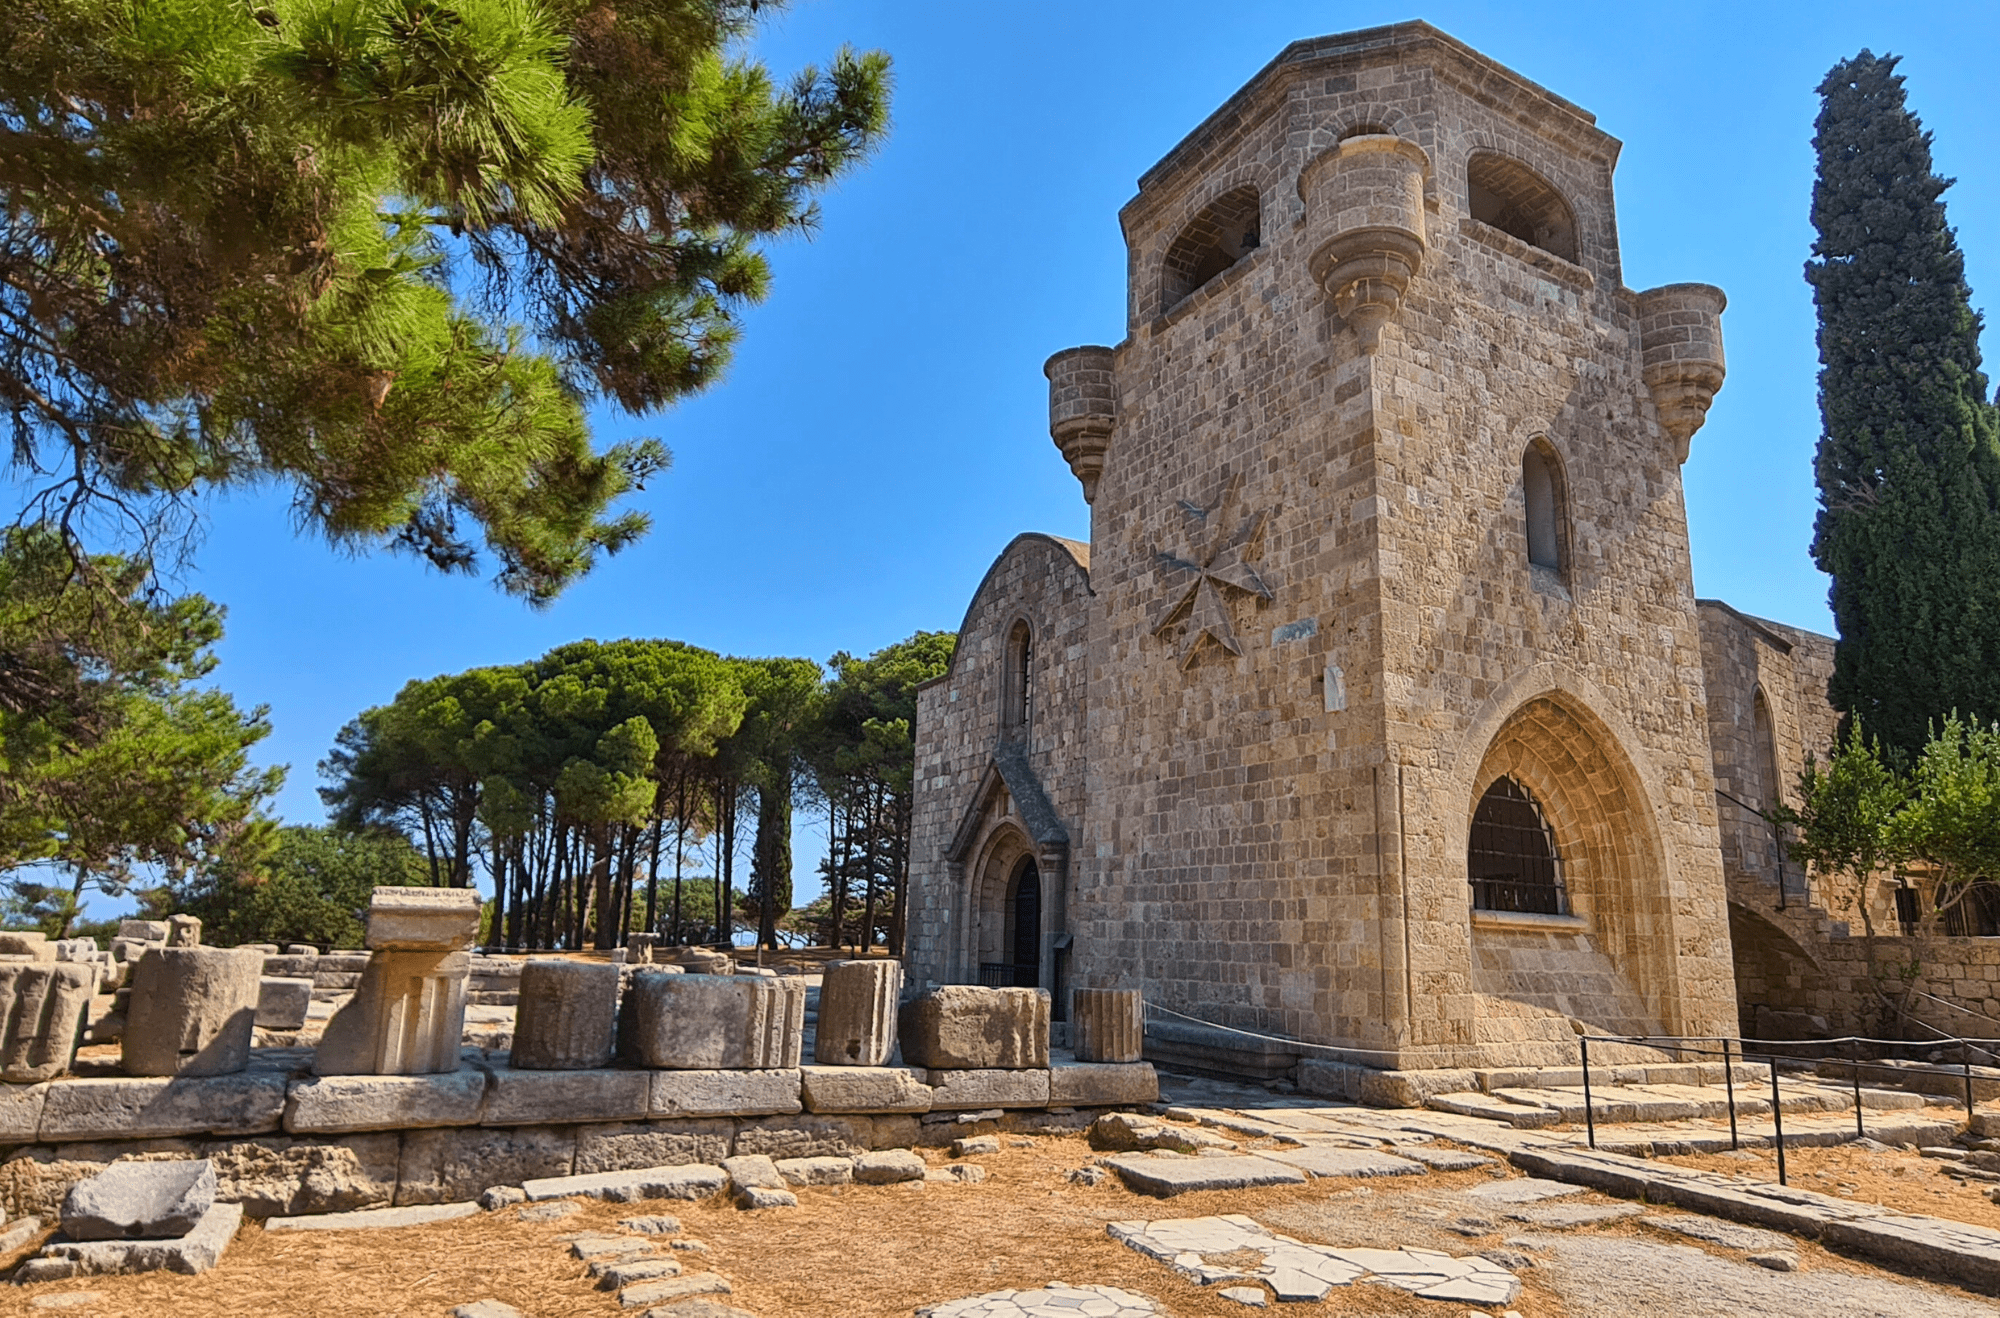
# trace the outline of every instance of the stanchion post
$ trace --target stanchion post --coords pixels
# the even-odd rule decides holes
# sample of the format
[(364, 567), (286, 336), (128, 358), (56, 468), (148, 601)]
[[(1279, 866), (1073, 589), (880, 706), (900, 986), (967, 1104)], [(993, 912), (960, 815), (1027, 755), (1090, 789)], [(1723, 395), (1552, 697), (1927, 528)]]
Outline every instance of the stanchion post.
[(1857, 1038), (1851, 1044), (1851, 1051), (1853, 1055), (1853, 1097), (1855, 1113), (1857, 1139), (1865, 1138), (1860, 1075), (1861, 1065), (1860, 1042)]
[(1772, 1097), (1772, 1109), (1774, 1124), (1774, 1139), (1777, 1155), (1778, 1178), (1781, 1186), (1787, 1184), (1786, 1165), (1782, 1127), (1782, 1110), (1776, 1063), (1777, 1058), (1774, 1054), (1769, 1060)]
[(1974, 1091), (1970, 1060), (1970, 1044), (1961, 1039), (1961, 1056), (1964, 1079), (1965, 1104), (1969, 1124), (1975, 1116)]
[(1596, 1145), (1595, 1139), (1594, 1116), (1592, 1109), (1588, 1049), (1588, 1034), (1579, 1036), (1582, 1064), (1583, 1084), (1588, 1143), (1590, 1148), (1595, 1149)]
[(1725, 1065), (1725, 1080), (1728, 1103), (1732, 1150), (1740, 1149), (1740, 1145), (1737, 1123), (1737, 1111), (1734, 1097), (1733, 1076), (1733, 1063), (1731, 1057), (1731, 1040), (1725, 1036), (1722, 1040)]

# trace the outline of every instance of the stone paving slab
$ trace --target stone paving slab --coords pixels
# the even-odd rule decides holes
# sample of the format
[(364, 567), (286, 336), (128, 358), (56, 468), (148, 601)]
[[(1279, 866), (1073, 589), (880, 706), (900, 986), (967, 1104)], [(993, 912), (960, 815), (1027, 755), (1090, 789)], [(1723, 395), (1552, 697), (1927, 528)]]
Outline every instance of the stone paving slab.
[(1380, 1151), (1323, 1145), (1303, 1149), (1274, 1151), (1264, 1156), (1271, 1160), (1301, 1169), (1316, 1177), (1326, 1178), (1343, 1177), (1362, 1178), (1427, 1174), (1427, 1168), (1423, 1163)]
[(1039, 1289), (999, 1291), (916, 1310), (916, 1318), (1164, 1318), (1165, 1311), (1147, 1297), (1109, 1286), (1070, 1286), (1057, 1281)]
[(481, 1211), (477, 1202), (454, 1203), (382, 1208), (289, 1217), (273, 1217), (264, 1220), (265, 1231), (310, 1231), (395, 1228), (421, 1225), (475, 1215)]
[(1733, 1249), (1747, 1251), (1774, 1251), (1792, 1248), (1796, 1241), (1790, 1236), (1696, 1214), (1679, 1214), (1670, 1216), (1649, 1216), (1642, 1218), (1642, 1225)]
[(16, 1282), (38, 1282), (75, 1276), (130, 1274), (163, 1271), (192, 1275), (207, 1271), (218, 1264), (241, 1227), (243, 1207), (236, 1203), (214, 1203), (187, 1234), (178, 1238), (75, 1242), (59, 1241), (45, 1247), (42, 1255), (20, 1265), (15, 1274)]
[(1454, 1172), (1496, 1166), (1495, 1160), (1489, 1156), (1462, 1150), (1429, 1147), (1421, 1145), (1398, 1146), (1398, 1154), (1421, 1163), (1435, 1171)]
[(1105, 1165), (1112, 1167), (1136, 1192), (1167, 1196), (1196, 1191), (1244, 1189), (1270, 1185), (1305, 1184), (1308, 1178), (1304, 1172), (1263, 1157), (1235, 1156), (1176, 1158), (1136, 1154), (1105, 1158)]
[(521, 1188), (531, 1202), (577, 1196), (631, 1203), (643, 1199), (701, 1199), (722, 1191), (729, 1177), (721, 1168), (698, 1163), (633, 1170), (526, 1180)]
[(1555, 1180), (1530, 1177), (1532, 1178), (1496, 1181), (1467, 1190), (1468, 1197), (1495, 1204), (1526, 1204), (1583, 1194), (1584, 1187)]
[(1547, 1229), (1570, 1229), (1598, 1225), (1639, 1215), (1645, 1211), (1642, 1206), (1628, 1203), (1593, 1204), (1547, 1203), (1526, 1205), (1507, 1212), (1508, 1219)]

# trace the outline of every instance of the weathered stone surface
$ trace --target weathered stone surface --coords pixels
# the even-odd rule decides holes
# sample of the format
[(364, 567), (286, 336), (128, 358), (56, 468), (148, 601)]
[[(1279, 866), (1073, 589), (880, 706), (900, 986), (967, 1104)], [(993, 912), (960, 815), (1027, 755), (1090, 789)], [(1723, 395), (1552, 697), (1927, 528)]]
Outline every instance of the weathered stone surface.
[(45, 1247), (42, 1257), (22, 1265), (16, 1276), (19, 1281), (38, 1281), (70, 1276), (130, 1274), (164, 1270), (184, 1274), (198, 1274), (216, 1266), (240, 1227), (243, 1215), (240, 1205), (215, 1202), (186, 1235), (177, 1238), (53, 1243)]
[(984, 1182), (989, 1174), (984, 1166), (973, 1163), (956, 1163), (938, 1167), (928, 1167), (924, 1178), (927, 1182), (976, 1184)]
[(63, 1232), (71, 1239), (85, 1241), (177, 1238), (191, 1232), (217, 1199), (217, 1178), (212, 1163), (203, 1160), (118, 1163), (73, 1187), (65, 1200), (61, 1220)]
[(720, 1167), (697, 1164), (526, 1180), (522, 1187), (532, 1201), (578, 1196), (602, 1199), (614, 1202), (636, 1202), (649, 1199), (701, 1200), (722, 1191), (728, 1179)]
[(736, 1124), (726, 1119), (695, 1119), (687, 1120), (590, 1125), (580, 1127), (574, 1169), (577, 1175), (675, 1165), (718, 1164), (731, 1153)]
[(795, 979), (664, 973), (659, 968), (636, 971), (626, 991), (618, 1022), (620, 1056), (643, 1067), (685, 1070), (752, 1070), (793, 1069), (799, 1066), (804, 1016), (804, 983)]
[(0, 1085), (0, 1145), (30, 1143), (38, 1138), (43, 1110), (50, 1085), (45, 1082), (31, 1085)]
[(980, 1070), (931, 1070), (926, 1073), (932, 1084), (932, 1110), (1047, 1107), (1051, 1101), (1051, 1073), (1047, 1070), (984, 1069)]
[(1317, 1177), (1347, 1177), (1362, 1178), (1425, 1174), (1427, 1169), (1420, 1163), (1380, 1151), (1323, 1145), (1304, 1148), (1265, 1151), (1262, 1156), (1308, 1172)]
[(517, 1220), (533, 1223), (543, 1223), (561, 1220), (581, 1212), (583, 1206), (573, 1201), (564, 1199), (530, 1205), (519, 1210), (516, 1215)]
[(39, 1138), (44, 1141), (135, 1139), (208, 1133), (220, 1135), (258, 1134), (278, 1130), (285, 1103), (285, 1077), (277, 1074), (252, 1072), (208, 1077), (110, 1078), (78, 1078), (51, 1085), (44, 1101)]
[(218, 1199), (241, 1204), (250, 1218), (344, 1211), (390, 1204), (395, 1191), (399, 1167), (400, 1137), (392, 1131), (315, 1140), (274, 1136), (201, 1145), (200, 1153), (215, 1166)]
[(56, 961), (56, 950), (42, 931), (0, 931), (0, 956), (26, 956), (38, 961)]
[(1474, 1187), (1466, 1193), (1472, 1198), (1493, 1204), (1523, 1204), (1573, 1196), (1584, 1192), (1584, 1186), (1538, 1177), (1494, 1181)]
[(799, 1113), (802, 1109), (800, 1072), (795, 1069), (777, 1070), (662, 1070), (651, 1074), (650, 1115), (657, 1117), (688, 1117)]
[(264, 1222), (266, 1231), (321, 1231), (363, 1229), (380, 1229), (419, 1226), (471, 1216), (481, 1211), (475, 1202), (454, 1202), (383, 1208), (295, 1217), (276, 1217)]
[(867, 1119), (872, 1127), (870, 1148), (877, 1149), (911, 1148), (918, 1144), (921, 1132), (920, 1118), (909, 1114), (881, 1114)]
[(1400, 1146), (1396, 1151), (1399, 1155), (1421, 1163), (1435, 1171), (1463, 1171), (1494, 1165), (1495, 1160), (1485, 1155), (1459, 1150), (1434, 1147), (1420, 1144)]
[(731, 1293), (731, 1284), (713, 1271), (638, 1283), (624, 1288), (619, 1295), (620, 1305), (627, 1308), (643, 1307), (703, 1295)]
[(819, 1000), (814, 1059), (821, 1066), (883, 1067), (896, 1048), (897, 1010), (904, 980), (900, 961), (872, 959), (830, 962), (825, 968)]
[(312, 999), (313, 981), (310, 977), (275, 977), (267, 974), (260, 979), (258, 1001), (254, 1019), (256, 1026), (267, 1029), (294, 1030), (304, 1027)]
[(824, 1156), (781, 1159), (775, 1163), (776, 1169), (787, 1184), (795, 1186), (819, 1186), (849, 1184), (854, 1180), (854, 1159), (843, 1157)]
[(202, 923), (198, 917), (185, 914), (175, 914), (168, 917), (166, 944), (168, 948), (192, 948), (201, 946)]
[(1149, 1062), (1101, 1063), (1057, 1064), (1050, 1068), (1050, 1105), (1081, 1107), (1149, 1104), (1159, 1100), (1158, 1074)]
[(1144, 1040), (1144, 1014), (1140, 990), (1079, 988), (1073, 992), (1070, 1007), (1072, 1050), (1078, 1062), (1113, 1063), (1135, 1063), (1141, 1060)]
[(1566, 1230), (1598, 1225), (1642, 1214), (1646, 1210), (1637, 1204), (1592, 1204), (1552, 1203), (1520, 1206), (1506, 1213), (1509, 1219), (1545, 1229)]
[(1049, 1314), (1086, 1314), (1104, 1318), (1163, 1318), (1166, 1311), (1145, 1296), (1108, 1286), (1072, 1286), (1056, 1281), (1038, 1289), (997, 1291), (916, 1310), (916, 1318), (1037, 1318)]
[[(351, 998), (329, 1019), (314, 1057), (313, 1068), (318, 1075), (418, 1075), (456, 1071), (464, 1026), (469, 958), (463, 951), (387, 950), (372, 955)], [(471, 890), (377, 889), (378, 894), (391, 891), (444, 892)]]
[(914, 1066), (960, 1070), (1047, 1068), (1051, 1000), (1045, 991), (1034, 989), (1000, 989), (948, 984), (921, 995), (900, 1007), (899, 1032), (904, 1060)]
[(616, 965), (554, 958), (530, 958), (520, 973), (517, 1014), (510, 1063), (516, 1070), (585, 1070), (608, 1066), (613, 1056), (621, 971)]
[(439, 1129), (410, 1131), (403, 1135), (396, 1196), (397, 1206), (473, 1201), (485, 1188), (497, 1184), (524, 1184), (533, 1179), (568, 1175), (573, 1167), (576, 1141), (573, 1128), (534, 1127), (519, 1129)]
[(470, 949), (477, 937), (480, 908), (479, 894), (471, 888), (378, 887), (373, 890), (367, 917), (366, 945), (370, 950), (447, 952)]
[(6, 1223), (5, 1227), (0, 1230), (0, 1256), (9, 1255), (23, 1246), (42, 1230), (42, 1222), (39, 1217), (25, 1216)]
[(294, 1134), (381, 1130), (470, 1125), (478, 1122), (487, 1086), (487, 1073), (470, 1066), (442, 1074), (414, 1076), (343, 1075), (307, 1078), (291, 1084), (286, 1103), (283, 1125)]
[(600, 1289), (616, 1290), (635, 1282), (681, 1275), (684, 1269), (678, 1259), (671, 1257), (641, 1257), (625, 1259), (618, 1258), (594, 1261), (589, 1266), (589, 1274), (597, 1280)]
[(651, 1214), (620, 1219), (619, 1224), (623, 1229), (645, 1235), (662, 1236), (677, 1236), (682, 1228), (680, 1219), (668, 1214)]
[(1000, 1142), (996, 1135), (987, 1134), (961, 1138), (953, 1141), (949, 1149), (953, 1157), (963, 1157), (1000, 1153)]
[(923, 1071), (912, 1068), (842, 1065), (801, 1067), (802, 1097), (806, 1111), (832, 1113), (922, 1113), (932, 1109), (932, 1091)]
[(645, 1318), (757, 1318), (752, 1313), (733, 1306), (703, 1298), (693, 1298), (650, 1309)]
[(739, 1154), (764, 1154), (775, 1159), (826, 1156), (857, 1156), (875, 1147), (872, 1122), (867, 1117), (798, 1116), (745, 1122), (739, 1125), (734, 1142), (734, 1151)]
[(550, 1124), (637, 1120), (647, 1117), (654, 1078), (646, 1072), (627, 1070), (528, 1070), (494, 1067), (481, 1119), (488, 1126)]
[(453, 1307), (450, 1311), (450, 1318), (523, 1318), (522, 1312), (515, 1307), (494, 1299), (482, 1299)]
[(300, 978), (313, 979), (318, 972), (320, 959), (318, 953), (265, 956), (262, 974), (268, 978)]
[(1142, 1154), (1127, 1154), (1105, 1160), (1135, 1192), (1167, 1196), (1193, 1191), (1242, 1189), (1273, 1185), (1304, 1184), (1308, 1177), (1298, 1169), (1260, 1157), (1236, 1156), (1173, 1158)]
[(1796, 1245), (1793, 1238), (1783, 1234), (1696, 1214), (1645, 1216), (1641, 1224), (1660, 1230), (1742, 1251), (1773, 1251), (1789, 1249)]
[(735, 1188), (753, 1188), (782, 1189), (787, 1184), (770, 1157), (760, 1154), (731, 1156), (720, 1164)]
[(149, 950), (135, 965), (125, 1028), (121, 1040), (121, 1066), (129, 1076), (214, 1076), (239, 1072), (248, 1064), (252, 1032), (258, 1004), (263, 956), (259, 953), (232, 949), (173, 947)]
[(50, 962), (42, 964), (0, 966), (0, 1079), (11, 1085), (29, 1084), (54, 1078), (68, 1071), (85, 1015), (96, 986), (96, 973), (84, 964)]
[(861, 1184), (874, 1185), (923, 1180), (926, 1168), (923, 1158), (902, 1149), (868, 1153), (856, 1158), (854, 1164), (854, 1180)]

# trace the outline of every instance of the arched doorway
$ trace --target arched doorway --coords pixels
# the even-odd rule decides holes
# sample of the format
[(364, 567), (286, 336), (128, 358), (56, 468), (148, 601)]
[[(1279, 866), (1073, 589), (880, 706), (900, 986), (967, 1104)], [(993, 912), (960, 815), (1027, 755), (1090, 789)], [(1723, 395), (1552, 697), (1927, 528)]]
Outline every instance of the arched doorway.
[(1015, 878), (1009, 904), (1009, 918), (1012, 982), (1015, 987), (1039, 987), (1041, 917), (1041, 881), (1036, 861), (1031, 857), (1025, 860)]

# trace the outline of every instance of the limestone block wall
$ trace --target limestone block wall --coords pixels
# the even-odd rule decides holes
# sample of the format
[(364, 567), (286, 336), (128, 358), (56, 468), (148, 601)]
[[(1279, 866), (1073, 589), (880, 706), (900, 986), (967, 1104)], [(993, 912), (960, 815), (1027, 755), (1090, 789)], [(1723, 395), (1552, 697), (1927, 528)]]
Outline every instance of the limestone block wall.
[[(1045, 944), (1053, 943), (1064, 923), (1063, 896), (1085, 807), (1084, 714), (1091, 590), (1088, 547), (1047, 535), (1026, 534), (1013, 541), (990, 568), (967, 609), (949, 672), (919, 690), (916, 726), (916, 783), (911, 835), (911, 877), (905, 961), (909, 987), (975, 981), (980, 959), (998, 959), (1005, 933), (1004, 888), (1022, 856), (1033, 853), (1040, 860)], [(1010, 636), (1024, 622), (1031, 636), (1026, 734), (1003, 724)], [(1048, 818), (1034, 816), (995, 770), (996, 749), (1012, 742), (1046, 800)], [(1057, 951), (1045, 945), (1043, 987), (1051, 987)], [(1069, 840), (1059, 845), (1047, 841), (1058, 833)]]

